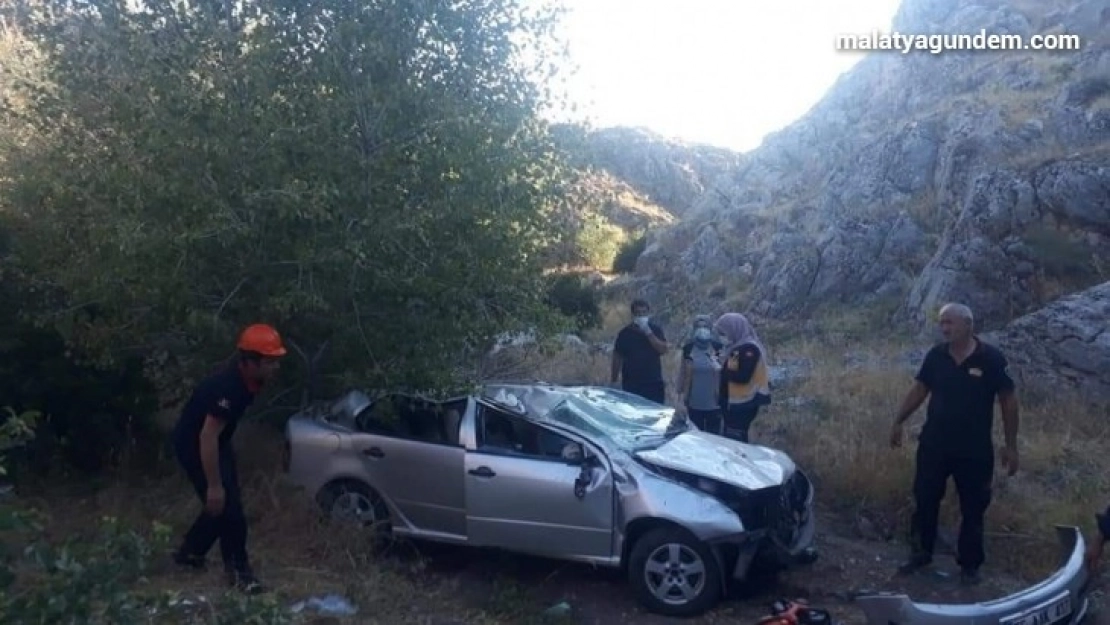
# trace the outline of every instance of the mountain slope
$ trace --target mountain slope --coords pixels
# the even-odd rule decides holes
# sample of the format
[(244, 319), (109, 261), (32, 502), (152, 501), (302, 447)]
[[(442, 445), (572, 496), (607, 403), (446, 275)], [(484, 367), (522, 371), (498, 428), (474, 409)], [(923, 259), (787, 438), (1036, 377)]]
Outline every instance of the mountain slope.
[(985, 327), (998, 327), (1065, 294), (1110, 279), (1110, 103), (1110, 13), (1104, 0), (1075, 2), (1012, 0), (906, 0), (894, 20), (894, 30), (906, 33), (1062, 33), (1082, 35), (1085, 46), (1079, 51), (876, 52), (840, 79), (824, 99), (796, 123), (775, 134), (718, 179), (679, 223), (653, 236), (635, 272), (648, 293), (681, 292), (709, 303), (775, 317), (805, 317), (833, 306), (884, 306), (891, 318), (921, 329), (941, 302), (956, 298), (970, 304)]
[(586, 258), (581, 259), (598, 269), (609, 270), (617, 246), (627, 245), (643, 234), (674, 223), (692, 207), (706, 191), (710, 182), (733, 170), (741, 160), (740, 155), (725, 149), (689, 144), (665, 138), (644, 129), (620, 128), (589, 129), (580, 125), (558, 124), (552, 130), (557, 142), (579, 174), (577, 184), (568, 193), (570, 214), (564, 216), (567, 232), (576, 232), (577, 246)]

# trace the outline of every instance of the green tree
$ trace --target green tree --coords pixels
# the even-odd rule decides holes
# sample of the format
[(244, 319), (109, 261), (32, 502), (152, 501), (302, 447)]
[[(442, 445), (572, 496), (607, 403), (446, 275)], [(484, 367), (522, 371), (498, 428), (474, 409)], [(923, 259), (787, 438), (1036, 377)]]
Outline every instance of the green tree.
[(453, 382), (460, 356), (484, 348), (498, 331), (556, 322), (545, 315), (542, 260), (561, 236), (549, 226), (569, 170), (536, 113), (554, 97), (546, 87), (558, 7), (507, 0), (377, 0), (372, 2), (272, 0), (150, 2), (140, 8), (125, 0), (93, 0), (24, 5), (21, 26), (44, 55), (44, 81), (13, 80), (28, 106), (4, 110), (34, 128), (39, 142), (9, 155), (1, 195), (16, 235), (15, 256), (41, 283), (66, 294), (64, 310), (50, 318), (66, 338), (110, 363), (129, 352), (194, 354), (192, 373), (225, 354), (237, 328), (254, 320), (270, 321), (299, 343), (331, 342), (331, 367), (359, 383), (428, 386)]

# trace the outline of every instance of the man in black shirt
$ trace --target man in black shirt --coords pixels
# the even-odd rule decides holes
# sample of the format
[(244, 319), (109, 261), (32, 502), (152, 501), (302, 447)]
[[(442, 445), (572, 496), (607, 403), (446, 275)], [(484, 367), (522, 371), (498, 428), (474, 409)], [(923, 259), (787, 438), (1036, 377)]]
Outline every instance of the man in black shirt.
[(1003, 459), (1011, 476), (1018, 470), (1017, 434), (1018, 410), (1014, 383), (1007, 371), (1007, 360), (999, 350), (975, 337), (971, 310), (960, 304), (948, 304), (941, 309), (939, 324), (946, 341), (936, 345), (928, 352), (892, 426), (891, 445), (898, 448), (902, 443), (903, 423), (929, 397), (926, 420), (920, 437), (916, 458), (916, 474), (913, 488), (916, 508), (912, 524), (913, 545), (911, 558), (901, 569), (901, 573), (911, 573), (931, 563), (936, 538), (939, 510), (949, 476), (953, 477), (958, 495), (962, 519), (958, 539), (958, 559), (964, 583), (978, 583), (980, 566), (985, 559), (983, 542), (985, 513), (991, 501), (994, 469), (994, 447), (992, 436), (995, 399), (1000, 404), (1005, 432)]
[(238, 342), (239, 356), (236, 362), (202, 381), (195, 390), (183, 409), (173, 431), (173, 444), (177, 458), (204, 507), (174, 555), (175, 563), (197, 569), (203, 569), (206, 554), (218, 539), (225, 570), (231, 584), (251, 594), (263, 589), (252, 573), (246, 550), (247, 524), (241, 501), (236, 461), (231, 440), (241, 418), (261, 388), (276, 373), (279, 358), (287, 353), (278, 334), (271, 326), (256, 324), (245, 329)]
[(638, 299), (632, 302), (631, 309), (633, 321), (619, 332), (613, 348), (611, 366), (611, 383), (615, 385), (619, 379), (624, 390), (660, 404), (665, 403), (665, 385), (662, 374), (661, 356), (669, 350), (663, 329), (649, 320), (650, 308), (646, 301)]

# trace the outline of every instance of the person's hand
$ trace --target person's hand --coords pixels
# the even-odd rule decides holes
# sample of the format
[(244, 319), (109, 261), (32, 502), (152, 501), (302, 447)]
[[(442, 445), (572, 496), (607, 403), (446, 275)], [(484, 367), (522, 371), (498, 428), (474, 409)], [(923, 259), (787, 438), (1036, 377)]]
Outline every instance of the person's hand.
[(903, 425), (899, 423), (893, 423), (890, 432), (890, 444), (892, 448), (899, 448), (902, 446), (903, 432)]
[(1085, 563), (1089, 572), (1093, 573), (1098, 568), (1103, 552), (1103, 542), (1100, 536), (1097, 539), (1089, 543), (1085, 556)]
[(209, 486), (206, 493), (206, 502), (205, 509), (210, 515), (217, 516), (222, 514), (226, 498), (226, 494), (222, 486)]
[(1017, 448), (1008, 446), (1003, 449), (1002, 458), (1003, 462), (1007, 468), (1007, 475), (1011, 476), (1015, 475), (1019, 467), (1019, 458)]

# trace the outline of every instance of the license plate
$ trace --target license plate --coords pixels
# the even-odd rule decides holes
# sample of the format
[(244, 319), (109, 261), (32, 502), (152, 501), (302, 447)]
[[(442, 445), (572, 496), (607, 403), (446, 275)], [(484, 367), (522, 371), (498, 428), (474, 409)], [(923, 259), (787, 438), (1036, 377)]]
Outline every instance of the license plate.
[(1072, 603), (1070, 593), (1065, 592), (1043, 603), (1039, 604), (1020, 613), (1001, 619), (1000, 625), (1047, 625), (1058, 621), (1070, 615), (1072, 611)]

